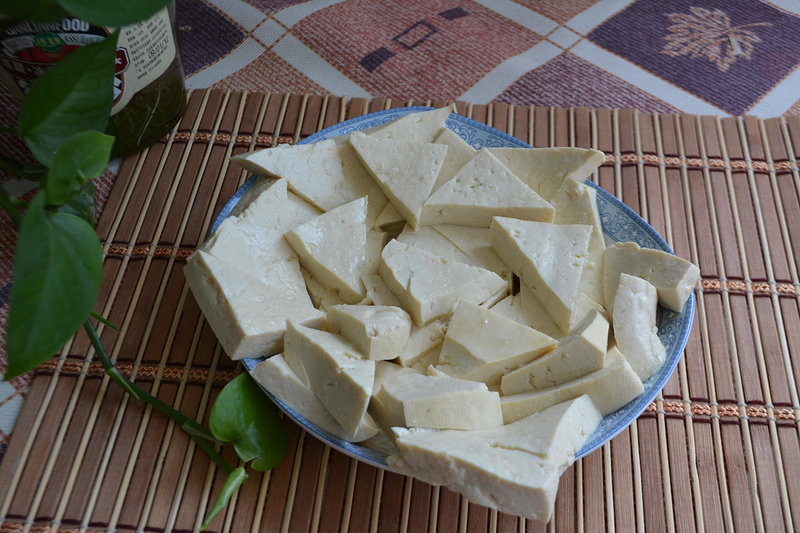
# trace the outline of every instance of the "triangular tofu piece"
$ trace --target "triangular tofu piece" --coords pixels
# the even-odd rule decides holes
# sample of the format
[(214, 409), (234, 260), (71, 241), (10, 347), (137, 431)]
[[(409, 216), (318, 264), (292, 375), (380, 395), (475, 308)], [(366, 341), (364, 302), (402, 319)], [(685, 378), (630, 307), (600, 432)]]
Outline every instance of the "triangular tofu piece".
[(586, 317), (582, 323), (568, 336), (560, 340), (554, 350), (515, 370), (507, 373), (502, 377), (501, 386), (504, 395), (514, 394), (556, 386), (604, 367), (607, 350), (609, 326), (608, 321), (602, 313), (595, 312)]
[(492, 246), (499, 256), (523, 282), (529, 286), (559, 327), (565, 332), (569, 331), (582, 276), (593, 227), (584, 225), (561, 225), (499, 217), (495, 217), (490, 228)]
[(489, 227), (493, 216), (503, 216), (536, 221), (549, 222), (553, 220), (554, 210), (551, 205), (507, 169), (489, 151), (481, 150), (449, 181), (443, 185), (425, 201), (422, 213), (422, 225), (453, 224), (478, 227)]
[(308, 384), (329, 412), (349, 435), (356, 436), (367, 413), (367, 409), (373, 390), (375, 371), (375, 362), (367, 360), (353, 347), (337, 335), (324, 331), (308, 328), (289, 321), (287, 325), (283, 357), (288, 365), (302, 382)]
[(622, 273), (619, 278), (613, 312), (614, 336), (619, 350), (644, 382), (660, 369), (666, 357), (665, 347), (659, 338), (656, 324), (657, 294), (656, 288), (647, 281), (641, 278)]
[(545, 354), (556, 346), (556, 341), (547, 335), (479, 306), (462, 301), (456, 307), (446, 333), (436, 369), (450, 376), (492, 384), (498, 383), (503, 375)]
[(366, 221), (367, 199), (364, 197), (334, 209), (298, 226), (286, 233), (286, 239), (300, 258), (300, 263), (324, 286), (337, 292), (346, 303), (357, 303), (364, 297), (365, 291), (360, 279), (366, 267), (367, 226)]
[(589, 398), (580, 398), (509, 425), (488, 429), (465, 432), (456, 430), (393, 429), (400, 454), (389, 457), (388, 464), (407, 474), (429, 483), (445, 486), (464, 495), (474, 503), (488, 506), (508, 514), (522, 516), (546, 522), (552, 516), (560, 474), (574, 461), (574, 457), (602, 420)]
[(363, 305), (337, 305), (328, 310), (327, 319), (328, 329), (342, 336), (356, 347), (370, 360), (388, 360), (395, 359), (408, 341), (412, 325), (411, 319), (405, 311), (399, 307), (389, 306)]
[(282, 351), (287, 319), (310, 325), (320, 325), (325, 315), (313, 307), (306, 291), (299, 265), (296, 259), (271, 263), (266, 269), (265, 283), (233, 265), (198, 249), (188, 259), (183, 271), (197, 303), (226, 353), (234, 360), (250, 357), (268, 356)]
[(684, 259), (660, 250), (644, 248), (633, 242), (614, 243), (606, 248), (604, 259), (604, 286), (606, 300), (605, 305), (609, 313), (613, 313), (614, 296), (618, 287), (620, 274), (625, 273), (645, 279), (656, 287), (659, 303), (676, 312), (680, 312), (700, 278), (700, 272), (697, 266)]
[(448, 147), (445, 159), (436, 182), (433, 188), (434, 192), (448, 181), (453, 178), (460, 169), (474, 157), (477, 151), (457, 134), (453, 131), (447, 128), (443, 128), (434, 141), (437, 144), (442, 144)]
[(435, 231), (440, 233), (473, 260), (473, 264), (492, 271), (508, 281), (509, 288), (512, 284), (511, 272), (491, 247), (490, 229), (448, 224), (432, 226)]
[(605, 160), (605, 155), (600, 151), (589, 149), (566, 147), (555, 148), (491, 148), (487, 149), (494, 155), (512, 172), (548, 202), (567, 176), (576, 181), (581, 182), (593, 173)]
[(459, 299), (479, 305), (506, 287), (506, 281), (490, 271), (450, 260), (429, 253), (421, 249), (392, 240), (384, 247), (379, 273), (386, 284), (412, 318), (417, 326), (421, 326), (438, 317), (448, 315), (452, 312)]
[(466, 254), (454, 243), (432, 227), (426, 226), (421, 227), (416, 230), (412, 230), (407, 225), (402, 232), (397, 235), (396, 240), (402, 243), (415, 246), (435, 255), (475, 266), (482, 266)]
[(535, 391), (503, 396), (501, 400), (504, 422), (508, 424), (562, 402), (587, 394), (603, 416), (610, 414), (640, 395), (644, 390), (642, 382), (623, 355), (614, 347), (606, 354), (606, 365), (602, 368), (584, 376), (557, 386)]
[(320, 211), (296, 196), (288, 194), (285, 180), (278, 180), (270, 185), (265, 180), (253, 185), (255, 195), (237, 215), (228, 216), (200, 249), (223, 260), (235, 257), (239, 268), (248, 272), (262, 281), (266, 281), (267, 265), (297, 257), (283, 237), (285, 232), (299, 224), (319, 215)]
[(252, 173), (258, 175), (266, 175), (286, 179), (290, 188), (300, 196), (323, 211), (327, 211), (364, 196), (369, 196), (370, 218), (374, 219), (386, 203), (386, 198), (369, 177), (348, 145), (344, 144), (338, 146), (334, 140), (328, 139), (317, 143), (292, 145), (284, 144), (235, 156), (232, 160)]
[(439, 133), (453, 109), (449, 106), (428, 111), (414, 112), (388, 123), (369, 133), (370, 137), (377, 139), (386, 139), (401, 143), (431, 143)]
[(581, 282), (581, 292), (600, 305), (604, 305), (605, 300), (603, 280), (604, 254), (605, 244), (599, 212), (596, 200), (596, 190), (585, 184), (577, 182), (571, 179), (566, 179), (551, 199), (551, 203), (556, 210), (553, 222), (557, 224), (583, 224), (592, 226), (592, 234), (588, 250), (587, 261)]
[(391, 203), (414, 229), (418, 226), (424, 202), (429, 196), (443, 163), (447, 147), (443, 145), (428, 143), (398, 141), (392, 138), (375, 138), (355, 131), (350, 137), (350, 143)]
[(350, 442), (361, 442), (375, 436), (380, 430), (370, 415), (366, 414), (355, 433), (346, 432), (342, 427), (331, 415), (307, 384), (303, 383), (285, 361), (281, 354), (277, 354), (256, 365), (250, 372), (251, 376), (274, 396), (303, 418), (315, 426), (342, 439), (351, 439)]

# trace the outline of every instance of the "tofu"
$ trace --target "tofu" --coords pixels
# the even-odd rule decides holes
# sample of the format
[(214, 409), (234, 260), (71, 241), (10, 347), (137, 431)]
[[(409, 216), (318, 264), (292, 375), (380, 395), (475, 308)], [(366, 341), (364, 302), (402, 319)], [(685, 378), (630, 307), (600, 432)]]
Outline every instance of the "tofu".
[(407, 342), (398, 355), (398, 360), (403, 367), (416, 367), (422, 360), (426, 361), (422, 368), (424, 368), (431, 363), (430, 359), (435, 355), (435, 360), (438, 361), (439, 348), (443, 342), (448, 323), (447, 319), (440, 318), (432, 321), (422, 326), (417, 326), (413, 325)]
[(565, 179), (550, 201), (555, 209), (554, 222), (558, 224), (584, 224), (592, 227), (592, 233), (587, 253), (587, 260), (581, 281), (580, 291), (600, 305), (604, 305), (605, 299), (603, 281), (603, 274), (605, 242), (599, 212), (597, 206), (595, 189), (571, 179)]
[(378, 229), (371, 228), (366, 231), (365, 261), (362, 275), (369, 273), (376, 274), (379, 266), (381, 252), (383, 248), (388, 240), (388, 234)]
[(636, 242), (614, 243), (606, 248), (604, 259), (604, 286), (607, 311), (613, 314), (614, 297), (619, 283), (619, 274), (624, 273), (642, 278), (654, 285), (657, 291), (659, 303), (676, 312), (680, 312), (700, 279), (699, 268), (684, 259), (660, 250), (641, 248)]
[(619, 350), (625, 357), (642, 381), (645, 381), (661, 368), (666, 357), (666, 350), (659, 338), (656, 323), (657, 292), (654, 286), (641, 278), (622, 273), (619, 278), (613, 313), (614, 335)]
[(509, 395), (552, 387), (559, 385), (600, 369), (604, 366), (607, 350), (609, 323), (602, 313), (595, 311), (590, 315), (569, 335), (560, 340), (554, 350), (519, 368), (505, 374), (501, 381), (501, 389), (504, 395)]
[(376, 403), (375, 416), (385, 428), (397, 426), (442, 429), (456, 429), (465, 430), (482, 429), (503, 425), (503, 420), (498, 393), (489, 391), (484, 383), (447, 377), (435, 377), (409, 372), (395, 375), (392, 379), (385, 381), (373, 399)]
[(499, 217), (494, 217), (490, 230), (492, 247), (498, 255), (532, 291), (562, 331), (569, 332), (575, 305), (575, 300), (580, 288), (584, 268), (586, 264), (589, 242), (592, 232), (591, 225), (561, 225)]
[(434, 141), (437, 144), (442, 144), (448, 147), (443, 164), (436, 182), (433, 188), (434, 193), (445, 183), (454, 177), (459, 170), (468, 162), (473, 158), (477, 151), (457, 134), (453, 131), (445, 127), (441, 129)]
[(363, 283), (367, 294), (363, 303), (371, 303), (375, 305), (386, 306), (400, 306), (400, 302), (389, 289), (378, 273), (365, 272), (361, 277)]
[(263, 283), (249, 273), (201, 250), (196, 250), (188, 259), (183, 271), (197, 303), (226, 353), (234, 360), (273, 355), (283, 350), (283, 340), (287, 319), (304, 324), (317, 325), (322, 323), (324, 314), (313, 307), (305, 288), (299, 265), (296, 260), (280, 261), (267, 266), (267, 274), (264, 278), (267, 283)]
[(417, 326), (422, 326), (434, 319), (451, 314), (459, 299), (479, 305), (506, 288), (506, 282), (494, 273), (484, 269), (433, 255), (421, 249), (392, 240), (384, 247), (379, 273), (386, 284), (412, 318)]
[(274, 262), (292, 259), (297, 257), (283, 237), (285, 233), (297, 225), (319, 215), (320, 211), (293, 195), (288, 194), (285, 180), (274, 181), (265, 179), (254, 184), (252, 188), (257, 189), (252, 200), (236, 215), (230, 216), (223, 221), (209, 240), (199, 248), (203, 251), (225, 261), (235, 258), (237, 266), (253, 275), (261, 281), (268, 284), (267, 266)]
[(527, 319), (527, 315), (522, 305), (521, 299), (519, 293), (515, 295), (508, 295), (490, 308), (492, 312), (526, 326), (529, 326)]
[(501, 400), (504, 422), (508, 424), (562, 402), (584, 395), (588, 395), (597, 409), (605, 416), (615, 411), (642, 394), (644, 389), (641, 380), (621, 353), (615, 348), (611, 348), (606, 357), (606, 365), (601, 369), (569, 382), (553, 387), (536, 391), (503, 396)]
[(488, 228), (494, 215), (546, 222), (552, 222), (554, 214), (554, 208), (507, 169), (488, 151), (480, 150), (472, 159), (459, 170), (453, 178), (430, 195), (422, 207), (422, 225), (451, 224)]
[(563, 338), (568, 332), (563, 331), (555, 322), (549, 313), (533, 292), (531, 288), (524, 283), (520, 283), (519, 291), (517, 295), (526, 318), (525, 324), (557, 340)]
[(290, 189), (307, 201), (323, 211), (327, 211), (365, 196), (370, 197), (370, 206), (375, 215), (382, 209), (387, 200), (381, 191), (358, 164), (358, 159), (354, 157), (348, 146), (338, 146), (332, 138), (315, 143), (298, 145), (283, 144), (270, 148), (258, 150), (232, 157), (232, 161), (254, 174), (285, 178)]
[(499, 382), (503, 375), (545, 354), (556, 346), (556, 341), (549, 336), (497, 314), (488, 309), (484, 309), (468, 302), (460, 301), (456, 308), (446, 333), (436, 369), (450, 376), (478, 381), (491, 384)]
[(490, 232), (488, 228), (482, 228), (448, 224), (441, 224), (430, 227), (446, 238), (473, 260), (473, 264), (494, 272), (506, 280), (510, 289), (512, 285), (512, 274), (510, 268), (500, 259), (491, 246)]
[(369, 360), (388, 360), (396, 358), (408, 341), (412, 323), (408, 314), (402, 309), (398, 307), (366, 305), (338, 305), (330, 308), (327, 315), (328, 328), (331, 332), (339, 334), (361, 351)]
[(318, 309), (326, 313), (332, 306), (346, 303), (337, 292), (327, 288), (314, 278), (308, 270), (301, 267), (301, 271), (305, 282), (307, 291), (314, 306)]
[[(399, 455), (389, 457), (388, 464), (407, 474), (434, 485), (442, 485), (462, 494), (474, 503), (488, 506), (502, 512), (547, 522), (552, 515), (560, 475), (599, 423), (600, 419), (596, 410), (587, 399), (582, 398), (539, 414), (502, 427), (467, 432), (452, 430), (394, 429)], [(561, 434), (566, 437), (562, 442), (555, 443)]]
[(300, 258), (300, 263), (325, 287), (336, 292), (346, 303), (356, 303), (363, 299), (366, 293), (360, 279), (367, 267), (366, 262), (367, 231), (366, 222), (367, 199), (365, 197), (336, 208), (298, 226), (286, 233), (285, 238)]
[(263, 387), (293, 411), (312, 425), (334, 436), (353, 442), (361, 442), (374, 437), (380, 430), (370, 415), (366, 415), (354, 434), (348, 434), (330, 414), (308, 385), (302, 382), (292, 370), (280, 354), (276, 354), (256, 365), (250, 372), (251, 376)]
[(399, 232), (406, 223), (405, 219), (392, 204), (391, 202), (387, 202), (387, 203), (374, 222), (374, 227), (386, 228), (388, 230), (393, 229), (396, 225), (400, 225)]
[(351, 345), (335, 334), (310, 328), (288, 321), (283, 354), (285, 361), (303, 383), (307, 383), (331, 415), (341, 425), (347, 436), (346, 440), (355, 439), (364, 420), (373, 391), (375, 372), (375, 362), (366, 359)]
[(396, 240), (401, 243), (415, 246), (434, 255), (474, 266), (481, 266), (474, 260), (451, 241), (432, 227), (426, 226), (421, 227), (416, 230), (412, 230), (407, 224), (402, 232), (397, 235)]
[(419, 142), (432, 143), (441, 130), (453, 110), (453, 106), (448, 106), (427, 111), (413, 112), (381, 126), (369, 134), (373, 139), (390, 140), (400, 143)]
[(505, 166), (545, 200), (549, 201), (553, 195), (567, 178), (581, 183), (588, 177), (605, 161), (605, 155), (600, 151), (589, 149), (566, 147), (529, 149), (525, 148), (504, 148), (488, 148), (488, 150)]
[(442, 145), (421, 142), (397, 141), (390, 138), (381, 139), (355, 132), (350, 135), (350, 142), (361, 160), (391, 203), (413, 228), (419, 227), (424, 202), (429, 196), (443, 163), (447, 147)]

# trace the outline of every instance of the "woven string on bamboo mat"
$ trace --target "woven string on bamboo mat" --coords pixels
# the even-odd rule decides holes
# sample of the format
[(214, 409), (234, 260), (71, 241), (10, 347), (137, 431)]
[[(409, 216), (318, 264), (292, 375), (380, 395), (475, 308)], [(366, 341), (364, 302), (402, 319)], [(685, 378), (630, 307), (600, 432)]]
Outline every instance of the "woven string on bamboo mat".
[[(547, 526), (473, 505), (455, 493), (360, 463), (328, 448), (287, 420), (291, 450), (278, 468), (264, 474), (253, 472), (225, 511), (213, 521), (210, 531), (608, 531), (791, 530), (800, 519), (800, 456), (797, 383), (800, 365), (791, 355), (800, 353), (797, 252), (800, 248), (800, 117), (769, 120), (644, 114), (629, 110), (555, 109), (503, 105), (459, 106), (459, 112), (538, 146), (591, 146), (607, 152), (607, 161), (592, 178), (645, 218), (677, 251), (702, 267), (696, 318), (684, 357), (663, 391), (636, 422), (605, 446), (577, 462), (561, 478), (554, 516)], [(119, 332), (100, 325), (102, 340), (127, 376), (198, 421), (205, 421), (215, 394), (239, 371), (220, 349), (189, 292), (182, 273), (185, 257), (203, 240), (222, 205), (247, 176), (228, 160), (232, 154), (300, 139), (338, 121), (392, 106), (444, 103), (349, 100), (316, 96), (197, 91), (175, 132), (140, 155), (125, 160), (98, 227), (106, 258), (99, 311), (120, 327)], [(38, 370), (0, 470), (0, 521), (3, 531), (188, 531), (198, 527), (224, 478), (180, 430), (158, 413), (134, 403), (104, 376), (85, 335), (78, 335), (51, 361)]]

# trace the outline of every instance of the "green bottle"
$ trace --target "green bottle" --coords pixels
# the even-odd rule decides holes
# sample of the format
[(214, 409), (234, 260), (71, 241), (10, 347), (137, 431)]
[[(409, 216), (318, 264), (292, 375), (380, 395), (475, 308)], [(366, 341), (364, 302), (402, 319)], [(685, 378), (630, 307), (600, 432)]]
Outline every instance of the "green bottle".
[[(173, 2), (168, 6), (144, 21), (122, 28), (118, 39), (114, 86), (114, 102), (111, 113), (113, 133), (118, 137), (117, 155), (128, 155), (149, 146), (164, 136), (178, 121), (186, 108), (186, 95), (183, 72), (175, 35), (175, 6)], [(55, 22), (22, 22), (5, 29), (0, 36), (0, 75), (4, 83), (19, 97), (23, 97), (33, 81), (51, 65), (77, 48), (105, 38), (114, 29), (92, 25), (73, 16)]]

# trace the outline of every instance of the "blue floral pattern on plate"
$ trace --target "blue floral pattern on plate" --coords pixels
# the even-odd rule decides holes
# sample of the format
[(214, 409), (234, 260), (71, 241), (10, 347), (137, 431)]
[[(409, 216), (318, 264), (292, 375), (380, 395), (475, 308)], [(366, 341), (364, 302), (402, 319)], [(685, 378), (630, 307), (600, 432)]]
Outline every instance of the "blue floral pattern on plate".
[[(599, 426), (592, 434), (577, 455), (576, 459), (584, 456), (600, 447), (622, 431), (636, 419), (660, 392), (673, 372), (686, 345), (694, 316), (695, 300), (692, 294), (680, 314), (659, 307), (657, 318), (659, 336), (666, 348), (666, 359), (661, 369), (645, 382), (643, 394), (622, 408), (604, 417)], [(673, 253), (662, 237), (634, 212), (609, 193), (592, 183), (585, 182), (597, 190), (597, 201), (604, 233), (613, 241), (632, 241), (644, 247), (657, 249)], [(522, 141), (491, 127), (459, 115), (451, 114), (445, 125), (476, 149), (488, 147), (531, 147)], [(362, 445), (350, 443), (319, 429), (265, 390), (268, 396), (292, 419), (307, 431), (339, 451), (377, 467), (386, 468), (386, 454)], [(375, 127), (413, 112), (431, 109), (426, 107), (412, 107), (387, 110), (362, 116), (334, 125), (304, 139), (301, 144), (311, 143)], [(245, 192), (255, 181), (252, 177), (238, 190), (226, 204), (212, 227), (212, 233), (235, 206)], [(244, 366), (249, 370), (264, 359), (243, 359)]]

